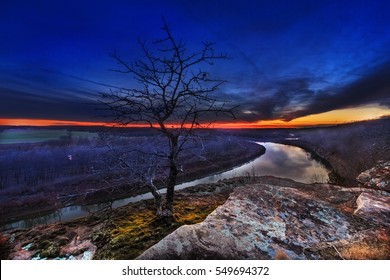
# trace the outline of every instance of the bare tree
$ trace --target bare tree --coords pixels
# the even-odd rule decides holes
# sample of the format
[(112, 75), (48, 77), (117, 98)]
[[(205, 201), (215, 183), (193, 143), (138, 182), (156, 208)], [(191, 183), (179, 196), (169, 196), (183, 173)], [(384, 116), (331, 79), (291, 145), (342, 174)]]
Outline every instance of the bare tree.
[(228, 58), (225, 54), (215, 54), (213, 49), (214, 43), (206, 42), (199, 51), (187, 54), (186, 46), (181, 40), (176, 42), (167, 23), (163, 18), (162, 30), (165, 36), (152, 44), (152, 49), (147, 46), (145, 42), (138, 40), (143, 52), (143, 58), (132, 63), (127, 63), (116, 52), (111, 55), (122, 68), (116, 72), (130, 74), (137, 82), (140, 87), (131, 89), (124, 88), (113, 90), (102, 96), (102, 101), (110, 111), (110, 115), (116, 123), (127, 125), (133, 123), (143, 123), (159, 131), (169, 143), (169, 149), (155, 154), (166, 158), (166, 166), (169, 170), (166, 183), (167, 191), (165, 205), (161, 204), (161, 197), (153, 183), (153, 176), (148, 176), (150, 188), (156, 199), (158, 215), (162, 217), (171, 217), (173, 212), (174, 190), (179, 170), (178, 157), (182, 150), (184, 145), (197, 129), (208, 127), (213, 123), (209, 120), (223, 116), (234, 117), (233, 108), (227, 108), (226, 103), (213, 97), (211, 93), (217, 90), (225, 81), (220, 79), (214, 79), (207, 70), (200, 70), (201, 66), (208, 68), (217, 60), (224, 60)]

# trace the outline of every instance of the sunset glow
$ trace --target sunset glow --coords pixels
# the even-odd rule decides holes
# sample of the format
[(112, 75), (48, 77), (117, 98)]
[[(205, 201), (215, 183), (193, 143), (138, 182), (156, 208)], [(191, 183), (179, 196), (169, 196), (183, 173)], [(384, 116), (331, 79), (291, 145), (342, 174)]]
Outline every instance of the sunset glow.
[(308, 115), (308, 116), (297, 118), (290, 121), (280, 120), (282, 119), (257, 121), (252, 123), (248, 122), (224, 123), (215, 124), (216, 128), (291, 128), (295, 128), (312, 126), (333, 125), (376, 119), (386, 116), (390, 116), (390, 109), (384, 106), (372, 105), (368, 106), (365, 106), (354, 108), (335, 110), (319, 114)]
[(384, 106), (372, 105), (368, 105), (370, 106), (365, 106), (354, 108), (335, 110), (319, 114), (310, 115), (292, 120), (290, 123), (296, 124), (298, 126), (302, 126), (306, 124), (313, 125), (339, 124), (368, 120), (375, 119), (390, 115), (390, 109)]
[[(209, 127), (214, 128), (239, 129), (252, 128), (292, 128), (327, 125), (334, 125), (381, 118), (385, 116), (390, 116), (390, 109), (383, 106), (372, 105), (370, 106), (366, 106), (354, 108), (335, 110), (324, 113), (311, 115), (299, 118), (289, 121), (285, 121), (280, 119), (272, 120), (266, 120), (254, 122), (244, 122), (240, 121), (234, 122), (226, 122), (214, 123)], [(99, 122), (73, 121), (58, 120), (38, 119), (0, 119), (0, 125), (7, 126), (117, 126), (119, 124)], [(142, 124), (131, 124), (126, 127), (136, 127), (141, 128), (150, 126)]]

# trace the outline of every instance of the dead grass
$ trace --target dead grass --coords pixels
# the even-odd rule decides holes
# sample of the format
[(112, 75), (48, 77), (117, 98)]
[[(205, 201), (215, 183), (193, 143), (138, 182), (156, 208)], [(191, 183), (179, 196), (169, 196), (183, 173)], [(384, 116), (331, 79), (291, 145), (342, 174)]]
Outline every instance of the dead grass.
[(390, 247), (389, 243), (385, 242), (378, 242), (375, 244), (369, 244), (366, 242), (359, 244), (352, 244), (343, 248), (339, 249), (341, 255), (344, 259), (353, 260), (386, 260), (390, 259)]
[(340, 248), (340, 252), (341, 256), (345, 259), (354, 260), (390, 260), (390, 234), (388, 230), (382, 228), (375, 233), (375, 237), (371, 239), (365, 239), (358, 243), (354, 243), (344, 246)]
[(156, 219), (153, 201), (147, 201), (126, 207), (120, 211), (116, 211), (115, 217), (109, 229), (107, 229), (107, 238), (104, 244), (100, 244), (94, 257), (96, 259), (134, 259), (147, 249), (175, 230), (179, 227), (186, 224), (193, 224), (203, 221), (209, 214), (226, 201), (229, 192), (216, 195), (198, 195), (194, 194), (187, 196), (177, 195), (174, 205), (175, 213), (173, 221), (168, 222)]
[(278, 248), (274, 251), (276, 251), (275, 256), (275, 260), (288, 260), (290, 259), (286, 253), (282, 250)]

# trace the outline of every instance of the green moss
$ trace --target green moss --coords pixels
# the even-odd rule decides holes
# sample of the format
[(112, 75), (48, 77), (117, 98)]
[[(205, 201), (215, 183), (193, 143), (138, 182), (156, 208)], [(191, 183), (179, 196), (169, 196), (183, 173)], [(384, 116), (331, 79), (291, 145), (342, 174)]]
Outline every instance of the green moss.
[(176, 198), (174, 206), (174, 219), (171, 221), (167, 221), (156, 219), (155, 210), (153, 201), (141, 203), (126, 207), (127, 208), (114, 215), (114, 219), (111, 225), (107, 230), (107, 242), (98, 248), (95, 259), (134, 259), (147, 249), (175, 230), (179, 227), (186, 224), (194, 224), (202, 221), (217, 207), (226, 201), (228, 194), (223, 194), (219, 195), (203, 195), (187, 197), (185, 196)]
[(60, 251), (59, 247), (54, 245), (55, 244), (51, 244), (45, 249), (41, 251), (40, 257), (43, 258), (53, 258), (57, 257), (60, 253)]

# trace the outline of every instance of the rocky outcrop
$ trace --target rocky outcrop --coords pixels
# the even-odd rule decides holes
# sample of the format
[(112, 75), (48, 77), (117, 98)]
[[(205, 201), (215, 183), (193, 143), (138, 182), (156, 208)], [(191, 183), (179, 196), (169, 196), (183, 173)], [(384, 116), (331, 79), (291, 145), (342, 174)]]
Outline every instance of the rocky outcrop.
[(390, 228), (390, 197), (384, 197), (374, 193), (370, 193), (364, 192), (359, 195), (356, 201), (357, 205), (357, 209), (354, 212), (355, 215), (358, 215), (366, 219), (374, 221), (376, 223), (385, 225)]
[(58, 224), (54, 224), (47, 226), (38, 226), (29, 230), (20, 229), (15, 231), (12, 235), (11, 242), (13, 247), (8, 258), (16, 260), (27, 260), (25, 259), (40, 260), (52, 259), (59, 260), (87, 260), (92, 259), (96, 251), (97, 247), (93, 244), (90, 236), (91, 232), (97, 232), (101, 229), (101, 225), (97, 225), (93, 227), (82, 226), (75, 228), (72, 223), (62, 225)]
[(384, 190), (390, 192), (390, 161), (386, 162), (384, 162), (366, 171), (361, 173), (357, 178), (357, 180), (362, 186), (372, 188)]
[[(139, 259), (347, 259), (390, 259), (390, 194), (385, 190), (362, 185), (348, 188), (330, 184), (305, 184), (286, 179), (269, 177), (243, 177), (226, 180), (211, 184), (195, 186), (178, 192), (176, 198), (175, 223), (154, 220), (153, 201), (143, 201), (107, 212), (98, 213), (75, 221), (34, 227), (30, 229), (15, 229), (0, 235), (0, 250), (4, 258), (17, 259), (89, 259), (93, 258), (114, 259), (131, 259), (143, 252)], [(201, 223), (183, 226), (167, 236), (166, 235), (181, 225), (204, 220)], [(160, 240), (163, 236), (167, 237), (145, 251), (152, 244)]]
[(351, 189), (327, 184), (306, 185), (289, 180), (277, 178), (264, 177), (255, 179), (255, 183), (245, 184), (236, 188), (224, 205), (220, 206), (202, 222), (194, 225), (183, 226), (140, 255), (138, 259), (324, 259), (332, 259), (343, 258), (343, 248), (348, 248), (365, 245), (367, 250), (376, 244), (385, 252), (379, 258), (390, 258), (388, 243), (390, 206), (389, 198), (383, 197), (380, 191), (371, 190), (365, 194), (360, 187)]

